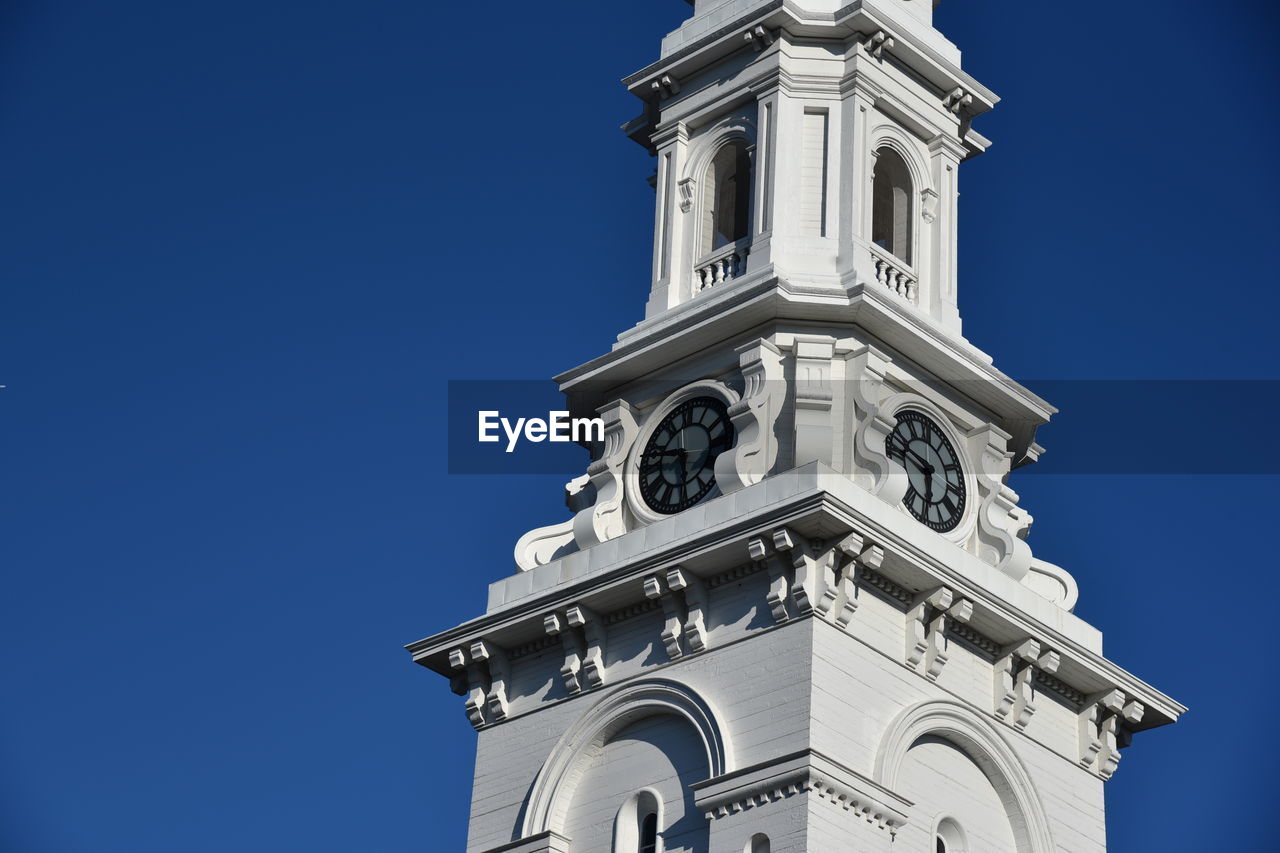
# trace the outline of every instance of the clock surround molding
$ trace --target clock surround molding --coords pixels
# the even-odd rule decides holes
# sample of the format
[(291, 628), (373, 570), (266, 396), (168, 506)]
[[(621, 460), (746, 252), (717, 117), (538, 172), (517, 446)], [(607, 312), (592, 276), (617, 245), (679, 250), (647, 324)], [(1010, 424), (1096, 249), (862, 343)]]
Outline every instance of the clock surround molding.
[[(651, 524), (668, 517), (672, 514), (659, 512), (648, 505), (642, 496), (640, 486), (640, 459), (648, 443), (665, 418), (683, 403), (702, 397), (710, 397), (720, 400), (730, 411), (741, 396), (724, 382), (717, 380), (700, 380), (686, 385), (668, 395), (646, 413), (630, 444), (627, 454), (625, 481), (626, 507), (638, 524)], [(717, 479), (717, 484), (702, 500), (708, 500), (722, 493)]]

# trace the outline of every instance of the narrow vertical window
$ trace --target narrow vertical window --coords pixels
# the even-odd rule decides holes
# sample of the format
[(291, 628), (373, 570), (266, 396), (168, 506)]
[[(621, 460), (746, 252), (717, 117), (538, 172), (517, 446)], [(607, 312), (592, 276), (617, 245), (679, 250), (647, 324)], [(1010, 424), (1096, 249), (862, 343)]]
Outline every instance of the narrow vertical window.
[(910, 173), (905, 162), (898, 153), (888, 148), (883, 148), (878, 151), (874, 168), (872, 194), (872, 242), (908, 264), (912, 263), (913, 217)]
[(768, 836), (762, 833), (758, 833), (752, 837), (743, 853), (770, 853), (770, 842)]
[(658, 825), (658, 815), (654, 812), (648, 812), (641, 820), (639, 853), (657, 853)]
[(935, 834), (935, 853), (967, 853), (968, 849), (966, 837), (960, 825), (953, 818), (944, 818), (939, 824)]
[(661, 822), (662, 804), (658, 796), (651, 790), (642, 790), (630, 797), (619, 810), (614, 823), (613, 845), (610, 853), (660, 853), (659, 830)]

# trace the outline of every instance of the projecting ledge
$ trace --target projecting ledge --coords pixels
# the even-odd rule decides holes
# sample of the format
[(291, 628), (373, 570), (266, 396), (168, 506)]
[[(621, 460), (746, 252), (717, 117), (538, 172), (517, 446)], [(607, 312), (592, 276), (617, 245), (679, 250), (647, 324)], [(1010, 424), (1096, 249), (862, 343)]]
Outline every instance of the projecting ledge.
[(485, 850), (483, 853), (569, 853), (571, 840), (553, 831), (548, 831), (542, 833)]
[(864, 817), (867, 821), (893, 833), (907, 822), (906, 814), (912, 803), (831, 758), (811, 749), (775, 758), (692, 786), (697, 807), (710, 819), (716, 819), (802, 793), (809, 792)]

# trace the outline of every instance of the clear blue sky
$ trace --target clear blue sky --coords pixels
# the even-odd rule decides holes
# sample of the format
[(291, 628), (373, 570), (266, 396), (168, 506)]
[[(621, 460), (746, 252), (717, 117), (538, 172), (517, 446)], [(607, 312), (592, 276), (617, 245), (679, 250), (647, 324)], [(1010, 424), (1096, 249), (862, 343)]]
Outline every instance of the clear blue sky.
[[(0, 7), (0, 259), (4, 301), (0, 375), (4, 437), (0, 849), (22, 853), (455, 850), (464, 840), (474, 735), (443, 679), (412, 666), (401, 645), (481, 612), (486, 583), (511, 571), (510, 546), (524, 529), (561, 518), (559, 478), (447, 476), (443, 429), (447, 378), (542, 378), (596, 356), (643, 313), (652, 218), (649, 157), (616, 129), (638, 109), (616, 80), (656, 58), (658, 41), (688, 10), (682, 0), (455, 3), (399, 0), (186, 3), (9, 0)], [(1274, 5), (1266, 2), (1066, 4), (946, 1), (938, 25), (966, 52), (967, 68), (1006, 99), (978, 128), (997, 144), (962, 170), (961, 297), (968, 336), (1017, 378), (1276, 378), (1277, 70)], [(1108, 788), (1113, 851), (1259, 849), (1278, 740), (1274, 724), (1275, 476), (1027, 476), (1013, 480), (1037, 522), (1030, 541), (1040, 555), (1074, 570), (1084, 592), (1078, 613), (1104, 628), (1111, 657), (1193, 707), (1180, 725), (1139, 737)], [(1198, 423), (1185, 454), (1270, 454), (1276, 422), (1186, 399), (1185, 405), (1108, 424), (1116, 442), (1142, 455), (1145, 437), (1175, 418)], [(1100, 411), (1065, 411), (1041, 436), (1047, 448), (1109, 418)]]

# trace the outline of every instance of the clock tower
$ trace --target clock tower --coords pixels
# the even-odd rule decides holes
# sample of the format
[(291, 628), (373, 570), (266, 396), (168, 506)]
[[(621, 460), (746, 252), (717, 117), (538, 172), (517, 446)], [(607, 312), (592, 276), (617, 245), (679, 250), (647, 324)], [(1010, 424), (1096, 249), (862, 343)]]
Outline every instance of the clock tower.
[(960, 165), (990, 145), (974, 125), (998, 97), (962, 70), (959, 50), (931, 25), (935, 0), (695, 0), (688, 20), (664, 38), (658, 60), (624, 80), (643, 108), (623, 129), (656, 158), (653, 270), (644, 319), (620, 335), (610, 352), (556, 377), (573, 414), (605, 422), (586, 473), (566, 486), (567, 518), (519, 538), (513, 574), (490, 585), (486, 613), (409, 647), (415, 661), (449, 678), (479, 734), (468, 846), (470, 853), (749, 853), (842, 850), (936, 853), (1088, 853), (1105, 850), (1104, 790), (1133, 734), (1176, 721), (1185, 708), (1103, 656), (1100, 631), (1072, 614), (1079, 590), (1068, 571), (1034, 557), (1026, 540), (1032, 519), (1009, 484), (1013, 470), (1037, 461), (1036, 429), (1056, 411), (964, 338), (957, 306), (957, 191)]

